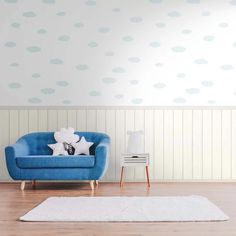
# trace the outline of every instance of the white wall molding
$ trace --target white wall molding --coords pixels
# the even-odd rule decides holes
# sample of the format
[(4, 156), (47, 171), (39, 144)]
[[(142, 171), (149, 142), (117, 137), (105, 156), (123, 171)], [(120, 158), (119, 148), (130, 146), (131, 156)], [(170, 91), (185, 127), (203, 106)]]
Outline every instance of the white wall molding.
[(36, 105), (38, 106), (0, 106), (0, 110), (236, 110), (236, 106), (40, 106)]
[[(7, 172), (5, 161), (4, 148), (9, 144), (13, 143), (21, 136), (30, 132), (45, 131), (54, 131), (62, 127), (72, 126), (79, 131), (91, 131), (104, 132), (110, 135), (112, 141), (110, 162), (108, 171), (104, 181), (118, 181), (120, 174), (120, 154), (126, 150), (127, 137), (126, 132), (129, 130), (144, 130), (145, 136), (145, 150), (150, 153), (151, 159), (150, 176), (153, 181), (232, 181), (236, 180), (236, 148), (234, 144), (236, 141), (236, 107), (232, 108), (221, 107), (191, 107), (193, 108), (177, 107), (173, 108), (167, 107), (75, 107), (52, 107), (36, 107), (32, 108), (26, 107), (18, 107), (17, 109), (10, 107), (4, 109), (1, 106), (0, 113), (0, 181), (6, 181), (10, 179)], [(126, 178), (130, 181), (143, 181), (145, 177), (143, 169), (137, 168), (128, 168)]]

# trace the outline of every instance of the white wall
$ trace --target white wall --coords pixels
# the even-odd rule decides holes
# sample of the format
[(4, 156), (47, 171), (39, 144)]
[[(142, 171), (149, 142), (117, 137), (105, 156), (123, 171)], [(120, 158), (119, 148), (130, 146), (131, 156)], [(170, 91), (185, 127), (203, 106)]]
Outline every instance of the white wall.
[(0, 5), (0, 92), (1, 96), (0, 105), (7, 106), (26, 106), (30, 105), (45, 106), (68, 106), (72, 105), (77, 106), (118, 106), (143, 105), (160, 106), (236, 106), (235, 76), (236, 62), (236, 0), (61, 0), (1, 0)]
[[(236, 180), (236, 108), (225, 108), (195, 107), (178, 108), (170, 107), (165, 108), (143, 107), (138, 108), (130, 107), (123, 108), (117, 107), (73, 107), (69, 109), (65, 107), (55, 108), (46, 107), (36, 109), (23, 107), (21, 108), (1, 108), (0, 113), (0, 181), (9, 180), (5, 164), (4, 147), (10, 143), (14, 143), (18, 137), (30, 132), (41, 131), (54, 131), (62, 127), (72, 126), (79, 131), (97, 131), (104, 132), (110, 135), (112, 141), (111, 148), (110, 165), (105, 180), (110, 181), (119, 180), (120, 171), (119, 160), (120, 154), (125, 151), (127, 139), (126, 134), (126, 130), (144, 130), (145, 134), (145, 150), (151, 154), (150, 175), (152, 180), (167, 181), (177, 180), (190, 181), (221, 180), (225, 181)], [(144, 172), (142, 168), (133, 169), (131, 168), (127, 170), (127, 179), (137, 181), (144, 179)]]

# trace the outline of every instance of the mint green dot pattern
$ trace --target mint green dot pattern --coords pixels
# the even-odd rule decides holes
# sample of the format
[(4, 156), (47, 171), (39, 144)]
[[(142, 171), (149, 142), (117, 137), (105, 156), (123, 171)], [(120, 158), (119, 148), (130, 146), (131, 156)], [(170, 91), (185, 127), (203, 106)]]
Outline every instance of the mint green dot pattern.
[(113, 97), (117, 99), (121, 99), (125, 96), (122, 94), (117, 94)]
[(125, 42), (130, 42), (134, 41), (134, 38), (131, 36), (125, 36), (121, 39)]
[(61, 35), (63, 36), (59, 36), (58, 39), (58, 40), (62, 42), (66, 42), (70, 40), (70, 36), (66, 35)]
[(200, 65), (204, 65), (208, 64), (208, 61), (207, 60), (203, 58), (198, 58), (200, 59), (196, 59), (195, 62), (195, 63)]
[(138, 16), (134, 17), (131, 17), (130, 20), (132, 23), (139, 23), (143, 21), (142, 17)]
[(16, 43), (11, 41), (5, 43), (5, 47), (12, 48), (16, 47)]
[(158, 42), (152, 42), (151, 41), (150, 46), (154, 48), (160, 47), (160, 43)]
[(78, 22), (74, 24), (74, 27), (79, 28), (85, 27), (83, 26), (85, 25), (81, 22)]
[(223, 66), (222, 64), (221, 69), (226, 71), (231, 70), (235, 69), (234, 68), (233, 65), (227, 64), (224, 65)]
[(115, 78), (111, 77), (106, 77), (102, 79), (103, 83), (108, 84), (112, 84), (116, 82), (117, 80)]
[(70, 84), (66, 81), (57, 81), (56, 84), (61, 87), (66, 87)]
[(51, 59), (50, 62), (51, 64), (58, 65), (63, 64), (63, 60), (62, 60), (58, 58), (53, 58), (55, 59)]
[(176, 77), (179, 78), (185, 78), (186, 76), (186, 74), (184, 73), (177, 73)]
[(88, 45), (90, 48), (94, 48), (98, 46), (98, 43), (93, 41), (91, 42), (89, 42)]
[(177, 53), (181, 53), (185, 51), (187, 49), (184, 47), (180, 46), (176, 46), (172, 48), (172, 51)]
[(40, 29), (36, 32), (39, 34), (46, 34), (47, 32), (48, 31), (44, 29)]
[(17, 89), (21, 87), (21, 84), (19, 83), (10, 83), (8, 86), (10, 87), (8, 88)]
[(124, 68), (120, 67), (116, 67), (111, 70), (115, 73), (125, 73), (126, 71)]
[(153, 86), (157, 89), (162, 89), (166, 87), (166, 84), (161, 82), (157, 83), (156, 82)]
[(139, 84), (139, 81), (137, 80), (131, 80), (129, 81), (131, 85), (135, 85)]
[(84, 64), (81, 64), (76, 66), (77, 70), (84, 71), (89, 69), (88, 65)]
[(208, 35), (204, 36), (203, 40), (208, 41), (206, 42), (210, 42), (214, 40), (215, 38), (215, 37), (211, 35)]
[(173, 99), (173, 102), (178, 104), (182, 104), (186, 103), (186, 99), (182, 97), (177, 97)]
[(168, 15), (169, 17), (176, 18), (181, 17), (181, 13), (177, 11), (171, 11), (173, 12), (169, 12)]
[(128, 61), (134, 63), (138, 63), (142, 60), (140, 58), (136, 57), (132, 57), (128, 58)]
[(158, 22), (157, 24), (156, 22), (156, 27), (159, 28), (163, 28), (167, 25), (163, 22)]
[(33, 53), (40, 52), (41, 50), (41, 48), (37, 46), (30, 46), (32, 47), (27, 47), (27, 51)]
[(24, 17), (31, 18), (36, 17), (36, 13), (35, 13), (31, 11), (27, 12), (24, 12), (23, 15)]
[(29, 103), (34, 104), (38, 104), (42, 102), (40, 98), (36, 97), (30, 97), (28, 100)]
[(192, 32), (192, 31), (188, 29), (185, 29), (181, 32), (186, 35), (193, 33)]
[(0, 100), (0, 106), (104, 106), (236, 106), (235, 92), (236, 44), (235, 30), (236, 26), (235, 16), (236, 8), (236, 0), (219, 1), (205, 0), (183, 0), (179, 1), (155, 0), (122, 1), (118, 0), (107, 1), (101, 0), (73, 0), (69, 1), (55, 0), (36, 0), (32, 1), (14, 0), (1, 0), (0, 5), (0, 16), (1, 28), (0, 32), (1, 44), (0, 94), (4, 94)]
[(37, 79), (40, 78), (40, 74), (38, 73), (33, 73), (32, 76), (33, 79)]
[(15, 22), (10, 25), (14, 28), (19, 28), (20, 27), (20, 23)]
[(42, 90), (41, 88), (41, 93), (46, 94), (44, 95), (49, 95), (55, 93), (55, 90), (52, 88), (43, 88)]
[(187, 92), (185, 93), (192, 94), (196, 94), (200, 93), (200, 90), (196, 88), (189, 88), (185, 90)]
[(136, 105), (142, 104), (143, 100), (142, 98), (135, 98), (130, 101), (134, 104), (138, 104)]
[(65, 16), (66, 14), (66, 12), (59, 12), (58, 11), (57, 16)]
[(202, 85), (206, 87), (210, 87), (214, 85), (215, 84), (211, 81), (207, 80), (203, 81), (202, 80)]
[(99, 91), (93, 90), (94, 91), (90, 91), (89, 94), (90, 96), (95, 97), (101, 96), (101, 93)]

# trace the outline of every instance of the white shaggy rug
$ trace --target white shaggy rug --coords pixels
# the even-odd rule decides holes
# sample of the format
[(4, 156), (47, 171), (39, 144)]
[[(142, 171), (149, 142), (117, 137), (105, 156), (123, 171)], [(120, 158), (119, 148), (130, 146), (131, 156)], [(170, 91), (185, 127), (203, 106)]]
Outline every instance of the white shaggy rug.
[(177, 196), (175, 197), (50, 197), (20, 218), (23, 221), (125, 221), (141, 221), (145, 222), (150, 221), (222, 221), (230, 219), (221, 210), (206, 198), (201, 196)]

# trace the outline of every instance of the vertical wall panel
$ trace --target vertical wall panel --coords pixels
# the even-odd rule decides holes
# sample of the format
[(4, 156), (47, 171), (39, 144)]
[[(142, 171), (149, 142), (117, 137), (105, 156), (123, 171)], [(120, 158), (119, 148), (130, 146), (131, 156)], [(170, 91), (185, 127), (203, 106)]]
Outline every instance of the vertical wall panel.
[(213, 110), (213, 123), (212, 141), (212, 145), (213, 157), (212, 161), (213, 177), (215, 179), (221, 179), (222, 175), (221, 171), (222, 171), (222, 130), (221, 121), (222, 123), (221, 116), (221, 111), (219, 110)]
[(232, 163), (231, 167), (232, 175), (232, 179), (236, 179), (236, 110), (232, 110), (232, 139), (231, 143), (232, 155)]
[[(143, 132), (144, 138), (144, 143), (143, 150), (145, 147), (145, 138), (147, 138), (146, 132), (145, 117), (145, 111), (140, 109), (141, 110), (135, 110), (135, 122), (134, 127), (135, 125), (135, 131), (139, 131)], [(145, 171), (143, 167), (136, 167), (135, 170), (135, 179), (140, 180), (146, 179), (145, 178)], [(150, 152), (147, 146), (145, 151)]]
[(115, 151), (115, 133), (116, 129), (115, 122), (116, 124), (115, 110), (108, 110), (106, 113), (106, 133), (110, 136), (111, 140), (110, 154), (109, 167), (106, 176), (107, 180), (109, 178), (113, 180), (115, 179), (116, 175), (116, 163), (115, 156), (116, 158)]
[(79, 131), (86, 131), (87, 122), (86, 117), (87, 117), (86, 110), (77, 110), (77, 128), (75, 128)]
[(59, 130), (61, 128), (67, 128), (67, 121), (68, 123), (67, 118), (67, 110), (58, 110), (57, 113), (57, 129)]
[(154, 152), (155, 162), (154, 171), (155, 175), (154, 178), (157, 179), (163, 179), (164, 177), (164, 124), (163, 126), (164, 119), (164, 115), (163, 110), (155, 110), (154, 113), (154, 131), (155, 135), (154, 139)]
[(86, 116), (87, 120), (86, 125), (87, 123), (86, 128), (86, 130), (92, 132), (90, 131), (94, 131), (96, 130), (97, 118), (96, 110), (87, 110), (87, 114)]
[(192, 151), (193, 145), (193, 133), (192, 114), (192, 110), (184, 110), (183, 113), (183, 178), (189, 180), (193, 178), (193, 155)]
[(99, 132), (105, 133), (106, 127), (106, 110), (97, 110), (97, 114), (96, 127), (97, 128), (96, 131)]
[(76, 110), (68, 110), (67, 117), (67, 127), (71, 127), (75, 129), (76, 131), (77, 125), (77, 117)]
[[(134, 128), (135, 120), (135, 111), (133, 110), (126, 110), (125, 113), (125, 135), (126, 145), (125, 150), (127, 150), (128, 139), (129, 135), (128, 136), (128, 131), (134, 131), (135, 127)], [(126, 179), (130, 180), (134, 180), (134, 168), (132, 167), (128, 167), (127, 169), (126, 167), (125, 175)]]
[(58, 121), (57, 123), (58, 117), (57, 110), (48, 110), (48, 122), (47, 126), (49, 131), (55, 131), (58, 129), (57, 126)]
[(178, 110), (174, 111), (174, 132), (173, 136), (174, 140), (174, 148), (173, 152), (174, 158), (174, 179), (182, 179), (183, 177), (183, 159), (182, 161), (183, 155), (183, 121), (182, 114), (183, 114), (182, 110)]
[(173, 161), (173, 111), (171, 110), (165, 110), (164, 113), (164, 179), (168, 180), (169, 179), (173, 179), (173, 166), (174, 162)]
[(44, 131), (47, 131), (48, 127), (47, 126), (47, 110), (39, 110), (38, 113), (38, 130), (46, 132)]
[(153, 122), (154, 124), (153, 110), (146, 110), (145, 113), (145, 152), (149, 153), (150, 159), (150, 168), (149, 166), (150, 178), (153, 179), (154, 177), (154, 166), (155, 164), (153, 147), (154, 143), (154, 137)]
[(9, 114), (10, 115), (9, 120), (9, 139), (10, 143), (15, 143), (19, 136), (19, 111), (17, 110), (11, 110)]
[(126, 146), (125, 141), (126, 132), (125, 131), (125, 111), (123, 110), (116, 110), (116, 130), (115, 135), (116, 135), (115, 139), (116, 145), (115, 150), (116, 148), (116, 179), (119, 180), (120, 176), (120, 160), (121, 154), (126, 152), (125, 147)]
[(204, 110), (203, 113), (203, 131), (202, 135), (203, 153), (203, 179), (211, 179), (212, 177), (212, 111), (210, 110)]
[(0, 180), (3, 181), (10, 180), (10, 176), (8, 174), (7, 167), (6, 169), (5, 152), (5, 147), (11, 143), (9, 139), (9, 111), (7, 110), (0, 110), (0, 121), (1, 119), (0, 126)]
[(222, 111), (222, 179), (230, 179), (231, 177), (231, 136), (232, 132), (231, 131), (231, 111), (227, 110), (223, 110), (225, 111)]
[(22, 136), (28, 133), (29, 131), (28, 132), (29, 127), (28, 112), (28, 110), (19, 110), (19, 136)]
[(196, 110), (194, 111), (193, 112), (193, 179), (201, 179), (202, 177), (202, 111), (200, 110)]
[(29, 124), (29, 132), (37, 132), (38, 130), (38, 111), (36, 110), (29, 110), (29, 120), (28, 118)]

